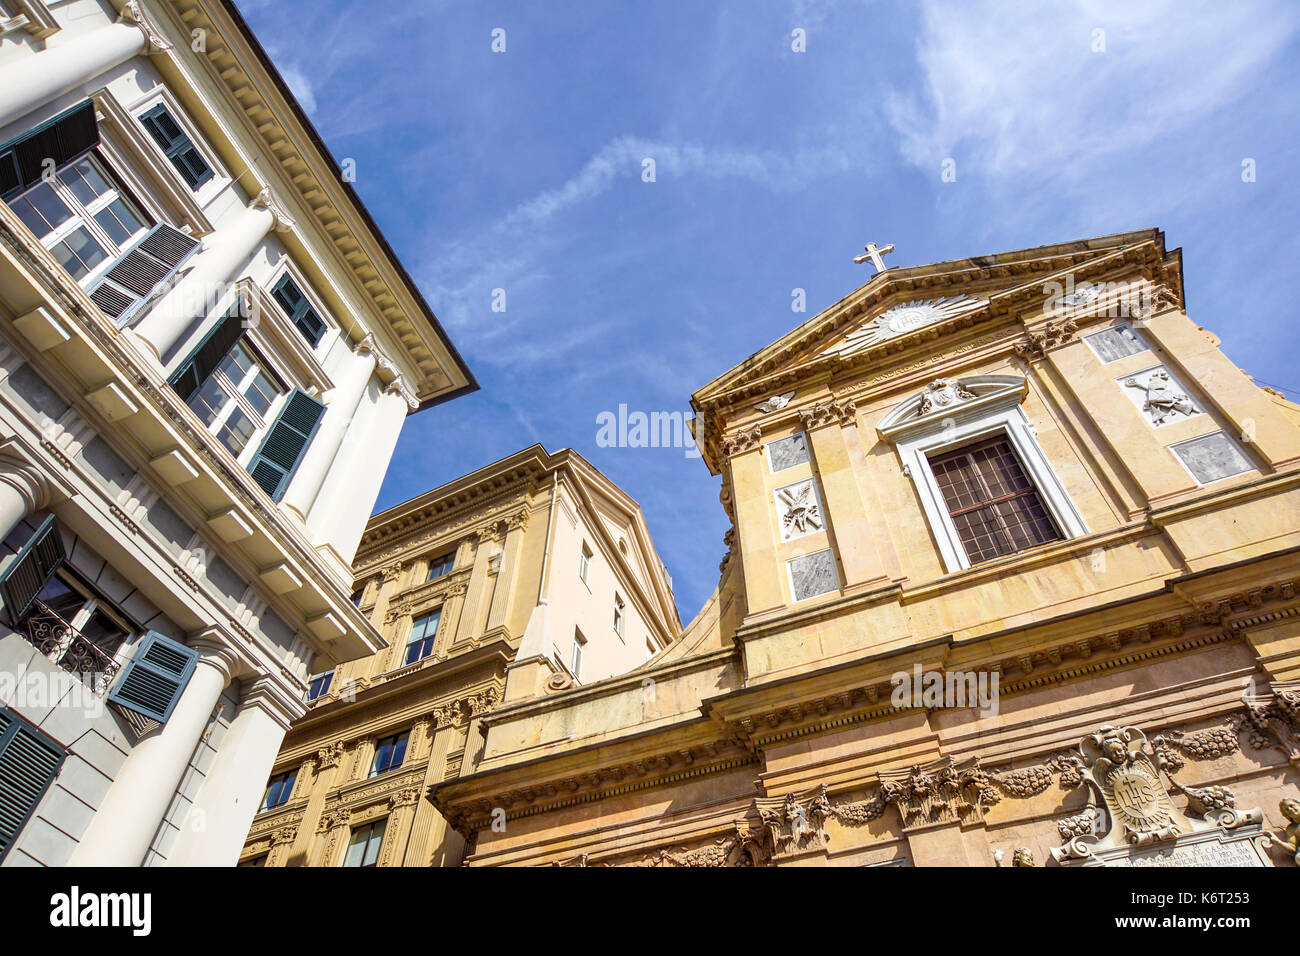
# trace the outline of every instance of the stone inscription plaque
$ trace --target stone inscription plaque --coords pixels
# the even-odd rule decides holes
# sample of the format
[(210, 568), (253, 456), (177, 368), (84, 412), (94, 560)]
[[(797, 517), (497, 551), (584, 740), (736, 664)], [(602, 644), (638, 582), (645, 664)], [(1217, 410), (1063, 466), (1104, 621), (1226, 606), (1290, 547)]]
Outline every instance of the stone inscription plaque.
[(1250, 839), (1239, 839), (1222, 842), (1215, 839), (1195, 842), (1181, 842), (1165, 846), (1119, 853), (1112, 857), (1108, 854), (1101, 854), (1108, 866), (1149, 867), (1259, 867), (1268, 865), (1260, 856)]

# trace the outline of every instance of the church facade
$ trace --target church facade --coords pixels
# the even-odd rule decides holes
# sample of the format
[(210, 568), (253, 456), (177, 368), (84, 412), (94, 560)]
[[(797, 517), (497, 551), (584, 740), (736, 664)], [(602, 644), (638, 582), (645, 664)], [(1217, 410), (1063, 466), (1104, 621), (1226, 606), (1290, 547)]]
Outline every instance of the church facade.
[(695, 393), (695, 435), (731, 523), (717, 591), (678, 639), (633, 671), (580, 687), (537, 684), (478, 716), (475, 771), (432, 783), (423, 796), (466, 841), (465, 866), (1291, 865), (1300, 803), (1300, 408), (1252, 381), (1187, 314), (1180, 254), (1154, 229), (942, 263), (881, 270), (862, 287)]

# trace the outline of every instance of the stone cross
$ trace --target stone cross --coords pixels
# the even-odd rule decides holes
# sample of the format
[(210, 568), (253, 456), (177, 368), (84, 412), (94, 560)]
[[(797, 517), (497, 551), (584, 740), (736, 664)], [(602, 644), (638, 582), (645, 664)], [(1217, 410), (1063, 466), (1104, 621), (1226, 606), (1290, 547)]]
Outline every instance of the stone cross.
[(873, 241), (865, 245), (866, 254), (856, 256), (853, 260), (855, 264), (861, 264), (870, 260), (878, 272), (885, 271), (886, 267), (881, 256), (892, 253), (894, 249), (894, 244), (888, 244), (878, 247)]

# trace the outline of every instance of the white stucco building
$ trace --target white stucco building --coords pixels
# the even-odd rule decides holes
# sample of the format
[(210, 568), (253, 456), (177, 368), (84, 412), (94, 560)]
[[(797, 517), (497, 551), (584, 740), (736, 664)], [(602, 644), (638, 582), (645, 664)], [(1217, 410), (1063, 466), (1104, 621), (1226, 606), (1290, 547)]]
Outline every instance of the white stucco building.
[(385, 641), (353, 603), (351, 563), (406, 415), (477, 388), (473, 377), (234, 7), (223, 0), (0, 0), (0, 562), (0, 865), (234, 864), (287, 728), (300, 715), (310, 675), (376, 652)]

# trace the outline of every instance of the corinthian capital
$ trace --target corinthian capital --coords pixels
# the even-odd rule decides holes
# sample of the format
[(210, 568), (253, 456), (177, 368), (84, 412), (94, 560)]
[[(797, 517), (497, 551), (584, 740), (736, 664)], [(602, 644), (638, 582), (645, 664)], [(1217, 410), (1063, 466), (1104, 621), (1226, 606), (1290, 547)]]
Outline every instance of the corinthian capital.
[(170, 51), (173, 47), (162, 35), (157, 26), (145, 11), (138, 0), (128, 0), (120, 12), (117, 23), (137, 27), (141, 32), (147, 43), (146, 53), (150, 55)]

